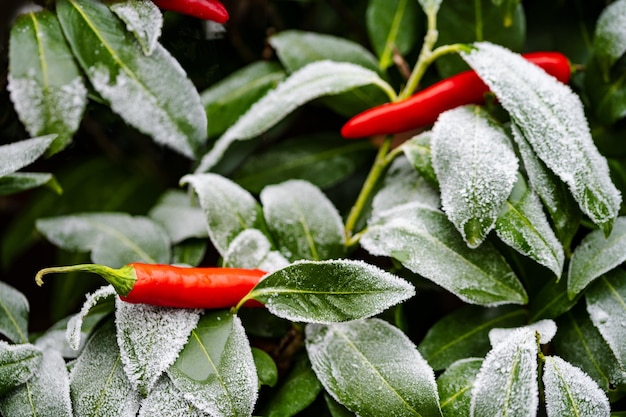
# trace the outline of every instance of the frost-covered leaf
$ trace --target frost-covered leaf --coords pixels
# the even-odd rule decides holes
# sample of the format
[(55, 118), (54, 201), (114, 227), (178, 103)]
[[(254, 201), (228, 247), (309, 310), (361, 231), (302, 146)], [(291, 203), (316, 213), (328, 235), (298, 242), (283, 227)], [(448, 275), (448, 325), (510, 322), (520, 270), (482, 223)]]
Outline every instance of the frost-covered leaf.
[(363, 247), (373, 255), (393, 257), (410, 270), (434, 282), (469, 303), (490, 306), (509, 303), (522, 304), (527, 302), (526, 291), (500, 253), (488, 241), (475, 249), (470, 249), (453, 226), (442, 212), (417, 203), (406, 205), (387, 211), (368, 227), (360, 242)]
[(499, 343), (506, 342), (515, 333), (520, 329), (526, 329), (535, 332), (538, 336), (538, 343), (543, 344), (549, 343), (554, 337), (557, 331), (557, 327), (554, 321), (549, 319), (545, 319), (525, 326), (514, 328), (494, 328), (489, 331), (489, 339), (492, 347), (496, 347)]
[(130, 125), (149, 135), (158, 143), (166, 146), (188, 157), (193, 157), (206, 138), (207, 120), (198, 92), (180, 65), (163, 46), (157, 43), (151, 55), (146, 56), (132, 34), (126, 30), (122, 21), (115, 16), (104, 2), (86, 0), (59, 0), (55, 5), (62, 28), (75, 56), (94, 88), (110, 105), (112, 109)]
[(186, 175), (181, 180), (181, 184), (188, 184), (193, 187), (199, 198), (200, 205), (204, 212), (209, 234), (211, 241), (220, 254), (224, 256), (233, 240), (243, 231), (247, 229), (265, 230), (261, 207), (250, 193), (229, 179), (216, 174), (207, 173), (205, 174)]
[(158, 39), (160, 37), (163, 24), (163, 17), (158, 7), (152, 1), (138, 0), (126, 0), (121, 2), (117, 2), (110, 5), (111, 10), (126, 24), (126, 29), (132, 33), (140, 44), (145, 55), (151, 55), (157, 45)]
[(299, 355), (295, 360), (295, 364), (290, 372), (284, 379), (276, 392), (271, 397), (263, 409), (261, 415), (265, 417), (275, 417), (294, 416), (305, 409), (313, 403), (318, 396), (322, 389), (322, 385), (312, 369), (310, 361), (306, 355)]
[(528, 187), (522, 175), (518, 173), (518, 178), (514, 187), (496, 221), (495, 228), (496, 233), (500, 239), (523, 255), (527, 256), (550, 269), (559, 279), (562, 273), (565, 258), (563, 248), (554, 233), (546, 217), (541, 203), (536, 193)]
[(86, 345), (82, 353), (74, 364), (70, 372), (70, 392), (75, 417), (92, 416), (106, 416), (135, 417), (139, 408), (140, 396), (133, 388), (124, 371), (118, 346), (116, 340), (114, 322), (110, 320), (96, 331)]
[(93, 294), (88, 294), (84, 303), (80, 311), (69, 319), (66, 330), (66, 336), (69, 344), (72, 349), (76, 350), (80, 349), (83, 335), (82, 329), (85, 318), (95, 306), (101, 302), (117, 295), (114, 288), (110, 285), (108, 285), (96, 290)]
[(596, 23), (594, 36), (593, 40), (594, 54), (600, 65), (605, 78), (608, 78), (611, 68), (626, 51), (626, 0), (617, 0), (606, 7), (599, 16)]
[(200, 317), (200, 311), (188, 309), (172, 309), (142, 304), (133, 304), (124, 302), (118, 297), (116, 301), (115, 321), (117, 332), (117, 339), (125, 372), (130, 382), (143, 396), (147, 396), (158, 379), (176, 359), (186, 343), (191, 332), (196, 326)]
[(584, 289), (591, 283), (603, 274), (609, 271), (626, 261), (626, 217), (620, 217), (615, 220), (613, 231), (607, 239), (600, 230), (590, 232), (581, 242), (573, 252), (569, 268), (568, 279), (568, 296), (572, 298)]
[(168, 370), (168, 374), (185, 399), (189, 401), (196, 407), (214, 417), (227, 416), (250, 416), (256, 403), (258, 382), (256, 370), (248, 340), (239, 318), (225, 311), (208, 313), (202, 317), (196, 328), (192, 333), (187, 344), (172, 367)]
[(593, 322), (615, 354), (622, 367), (626, 369), (626, 331), (626, 272), (616, 269), (600, 277), (597, 281), (586, 293), (587, 310)]
[(200, 411), (188, 401), (184, 399), (182, 394), (173, 384), (169, 378), (163, 377), (157, 383), (146, 398), (141, 403), (141, 407), (139, 411), (138, 417), (154, 417), (158, 416), (177, 417), (207, 417), (208, 415)]
[(279, 251), (272, 250), (271, 243), (266, 236), (260, 231), (256, 229), (247, 229), (243, 231), (232, 240), (224, 257), (224, 265), (233, 267), (255, 269), (259, 269), (267, 272), (271, 272), (284, 267), (290, 263)]
[(51, 173), (33, 173), (21, 172), (0, 177), (0, 196), (8, 195), (35, 188), (44, 185), (46, 185), (57, 194), (62, 194), (62, 188)]
[(439, 191), (434, 188), (420, 175), (416, 171), (414, 167), (408, 159), (403, 157), (397, 157), (390, 166), (386, 174), (382, 185), (375, 195), (372, 204), (372, 212), (371, 217), (374, 218), (386, 210), (391, 209), (406, 203), (418, 202), (434, 208), (439, 208), (440, 204)]
[(148, 218), (139, 216), (134, 217), (124, 213), (83, 213), (79, 214), (39, 219), (36, 223), (37, 228), (49, 240), (56, 245), (67, 250), (85, 252), (91, 252), (91, 258), (94, 263), (106, 265), (112, 267), (119, 267), (134, 262), (157, 263), (169, 263), (171, 256), (170, 241), (165, 231), (157, 224)]
[(309, 324), (306, 328), (306, 347), (313, 369), (327, 391), (339, 402), (360, 416), (441, 416), (438, 393), (433, 370), (421, 356), (409, 338), (398, 329), (380, 319), (370, 319), (327, 325)]
[(538, 194), (548, 212), (555, 227), (556, 232), (564, 247), (568, 247), (578, 229), (582, 214), (567, 187), (536, 155), (518, 127), (513, 122), (512, 127), (513, 137), (518, 147), (528, 178), (533, 190)]
[(32, 163), (45, 153), (54, 140), (56, 135), (52, 134), (44, 136), (33, 138), (0, 146), (0, 178), (11, 174)]
[(473, 387), (470, 413), (471, 417), (509, 416), (514, 417), (532, 417), (536, 415), (539, 401), (538, 394), (538, 377), (537, 362), (538, 348), (534, 331), (527, 329), (520, 329), (509, 337), (506, 341), (499, 344), (488, 353), (477, 376)]
[(431, 143), (432, 131), (426, 131), (417, 135), (405, 142), (401, 146), (403, 151), (408, 160), (412, 163), (417, 172), (433, 185), (438, 186), (438, 181), (432, 165), (431, 150)]
[(355, 417), (355, 414), (349, 410), (344, 406), (338, 402), (336, 400), (326, 393), (324, 395), (324, 399), (330, 413), (332, 417)]
[(547, 417), (560, 417), (568, 415), (574, 415), (578, 417), (608, 417), (611, 411), (609, 401), (605, 394), (589, 376), (581, 370), (556, 356), (546, 356), (544, 362), (543, 379), (547, 413)]
[(502, 207), (514, 186), (518, 167), (517, 158), (503, 129), (483, 110), (477, 106), (464, 106), (442, 113), (433, 127), (431, 143), (432, 149), (432, 163), (440, 185), (443, 210), (471, 248), (479, 247), (493, 227)]
[(81, 74), (67, 43), (55, 14), (48, 10), (25, 13), (17, 19), (11, 30), (9, 78), (8, 90), (21, 121), (32, 136), (51, 134), (58, 135), (48, 153), (55, 153), (62, 149), (70, 142), (73, 135), (78, 128), (87, 103), (87, 90)]
[(259, 100), (224, 133), (217, 141), (209, 153), (204, 156), (196, 171), (203, 172), (210, 170), (221, 158), (230, 145), (235, 141), (248, 140), (256, 137), (275, 125), (303, 104), (319, 97), (338, 94), (360, 86), (369, 85), (374, 85), (385, 91), (392, 91), (391, 87), (373, 71), (351, 63), (327, 61), (313, 62), (293, 73), (284, 81)]
[(25, 384), (16, 389), (0, 400), (0, 412), (5, 416), (44, 416), (65, 417), (80, 416), (72, 413), (72, 405), (70, 401), (70, 387), (68, 373), (64, 359), (57, 351), (43, 351), (43, 357), (35, 375)]
[(297, 180), (292, 180), (279, 184), (266, 187), (260, 194), (265, 219), (269, 232), (273, 236), (280, 251), (290, 262), (303, 259), (316, 261), (341, 258), (345, 256), (345, 236), (343, 224), (341, 217), (331, 201), (315, 186), (305, 181)]
[(148, 216), (162, 226), (168, 234), (173, 243), (178, 243), (189, 238), (205, 238), (208, 236), (207, 231), (206, 220), (201, 208), (194, 205), (190, 195), (182, 191), (174, 190), (170, 190), (163, 194), (155, 206), (150, 211)]
[(610, 232), (613, 221), (617, 215), (621, 201), (621, 196), (611, 180), (607, 163), (595, 146), (589, 130), (580, 98), (567, 86), (559, 82), (540, 68), (529, 62), (522, 57), (502, 47), (484, 42), (478, 42), (470, 53), (460, 53), (463, 57), (491, 89), (530, 144), (534, 151), (547, 166), (568, 185), (573, 196), (584, 213), (606, 233)]
[(358, 319), (373, 316), (396, 304), (403, 302), (415, 294), (413, 286), (404, 280), (383, 270), (362, 261), (350, 260), (331, 260), (329, 261), (300, 261), (267, 275), (252, 291), (249, 296), (265, 304), (269, 311), (280, 317), (295, 321), (314, 323), (331, 323)]
[(519, 308), (505, 306), (494, 308), (485, 308), (477, 306), (465, 306), (437, 321), (428, 331), (418, 346), (420, 352), (434, 370), (441, 370), (446, 368), (454, 362), (461, 359), (471, 357), (483, 357), (490, 349), (488, 334), (493, 327), (512, 327), (522, 325), (526, 319), (526, 312)]
[(28, 336), (28, 322), (30, 307), (27, 298), (19, 291), (0, 280), (0, 334), (5, 336), (9, 340), (14, 343), (27, 343), (29, 339)]
[(0, 398), (21, 384), (25, 383), (39, 370), (42, 359), (42, 351), (30, 343), (13, 345), (1, 340), (0, 341)]
[(455, 362), (448, 367), (437, 379), (437, 383), (441, 404), (441, 409), (444, 417), (464, 417), (469, 415), (470, 411), (472, 386), (484, 360), (480, 358), (467, 358)]
[(379, 58), (379, 68), (384, 70), (393, 65), (395, 54), (407, 54), (413, 47), (418, 37), (418, 33), (421, 28), (417, 3), (413, 0), (369, 0), (366, 15), (366, 21), (369, 37), (373, 48)]

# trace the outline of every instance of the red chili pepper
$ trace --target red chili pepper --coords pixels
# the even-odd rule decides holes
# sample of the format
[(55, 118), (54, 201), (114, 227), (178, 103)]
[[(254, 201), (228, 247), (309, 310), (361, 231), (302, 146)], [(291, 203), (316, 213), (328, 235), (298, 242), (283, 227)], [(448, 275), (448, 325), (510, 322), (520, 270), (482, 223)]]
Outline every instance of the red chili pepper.
[[(467, 104), (484, 104), (484, 95), (490, 91), (487, 86), (472, 69), (450, 77), (432, 85), (418, 92), (411, 97), (402, 101), (384, 104), (365, 111), (351, 118), (341, 129), (342, 136), (349, 139), (384, 134), (395, 134), (415, 129), (433, 124), (442, 112)], [(540, 67), (563, 83), (568, 83), (571, 74), (570, 63), (566, 56), (557, 52), (535, 52), (522, 55), (526, 59)]]
[(154, 4), (161, 9), (171, 11), (196, 17), (200, 19), (214, 21), (220, 23), (225, 23), (229, 18), (228, 12), (224, 5), (218, 0), (153, 0)]
[[(216, 309), (233, 307), (252, 290), (266, 273), (256, 269), (228, 268), (188, 268), (157, 264), (132, 263), (117, 269), (95, 264), (87, 264), (46, 268), (39, 271), (36, 277), (37, 285), (43, 285), (42, 276), (51, 273), (78, 272), (91, 272), (99, 275), (112, 285), (122, 300), (132, 303), (142, 303), (166, 307)], [(260, 302), (253, 300), (244, 304), (249, 307), (263, 306)]]

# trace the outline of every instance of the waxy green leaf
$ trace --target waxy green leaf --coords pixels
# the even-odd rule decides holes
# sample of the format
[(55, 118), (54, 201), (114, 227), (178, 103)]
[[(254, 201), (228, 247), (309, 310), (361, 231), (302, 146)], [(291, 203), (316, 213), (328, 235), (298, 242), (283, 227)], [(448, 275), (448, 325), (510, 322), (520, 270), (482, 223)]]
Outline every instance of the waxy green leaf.
[(411, 284), (383, 270), (362, 261), (350, 260), (331, 260), (329, 261), (300, 261), (269, 274), (253, 289), (249, 296), (265, 304), (268, 310), (277, 316), (294, 321), (314, 323), (329, 323), (353, 320), (372, 316), (413, 296), (416, 292)]
[(28, 336), (28, 322), (30, 307), (27, 298), (20, 292), (11, 286), (1, 281), (0, 282), (0, 334), (5, 336), (9, 340), (14, 343), (27, 343), (29, 339)]
[(626, 53), (626, 30), (623, 29), (626, 25), (626, 0), (617, 0), (608, 5), (601, 13), (597, 20), (593, 40), (593, 46), (594, 56), (598, 63), (605, 80), (609, 79), (609, 74), (612, 66)]
[(604, 75), (601, 72), (600, 64), (597, 62), (598, 58), (592, 58), (585, 68), (585, 91), (588, 98), (595, 117), (599, 122), (605, 125), (611, 125), (615, 123), (626, 116), (626, 71), (620, 69), (618, 64), (615, 69)]
[(470, 412), (471, 398), (471, 392), (473, 384), (484, 360), (480, 358), (467, 358), (452, 363), (437, 379), (437, 384), (441, 402), (441, 408), (444, 417), (457, 417), (468, 416)]
[(404, 205), (385, 212), (369, 225), (360, 242), (367, 251), (374, 255), (391, 257), (397, 260), (410, 270), (432, 281), (461, 298), (464, 302), (489, 306), (511, 303), (516, 304), (525, 304), (528, 298), (526, 292), (513, 271), (499, 252), (487, 241), (475, 249), (470, 249), (466, 244), (458, 232), (443, 213), (435, 209), (417, 203)]
[(239, 318), (225, 311), (217, 311), (204, 314), (175, 363), (168, 369), (168, 374), (175, 386), (183, 393), (183, 397), (200, 410), (215, 417), (238, 416), (251, 416), (257, 398), (258, 378), (250, 346), (243, 327)]
[(87, 103), (87, 90), (82, 76), (66, 41), (56, 16), (51, 11), (43, 10), (24, 14), (18, 18), (11, 30), (10, 50), (9, 83), (8, 88), (17, 113), (31, 135), (38, 136), (56, 133), (57, 137), (48, 152), (56, 153), (68, 145), (79, 126)]
[(371, 417), (386, 415), (401, 416), (441, 416), (437, 388), (433, 371), (419, 353), (409, 338), (398, 329), (379, 319), (369, 319), (329, 325), (307, 325), (306, 330), (306, 348), (314, 370), (327, 391), (339, 402), (360, 416)]
[(4, 341), (0, 341), (0, 398), (2, 397), (18, 386), (28, 381), (39, 370), (42, 359), (42, 351), (29, 343), (12, 345)]
[(88, 0), (61, 0), (56, 3), (57, 13), (63, 30), (75, 56), (94, 88), (110, 105), (112, 109), (129, 124), (151, 137), (158, 143), (166, 146), (192, 159), (206, 138), (207, 120), (197, 91), (178, 62), (160, 44), (156, 44), (150, 56), (144, 54), (141, 47), (124, 25), (103, 2)]
[(257, 372), (259, 382), (259, 386), (266, 385), (272, 387), (276, 385), (279, 376), (276, 364), (271, 356), (265, 351), (261, 349), (252, 347), (252, 352), (253, 358)]
[(562, 279), (558, 281), (554, 280), (549, 280), (545, 284), (530, 300), (530, 312), (529, 322), (533, 322), (545, 318), (555, 318), (568, 311), (575, 306), (580, 297), (580, 294), (572, 299), (570, 299), (567, 293), (567, 279)]

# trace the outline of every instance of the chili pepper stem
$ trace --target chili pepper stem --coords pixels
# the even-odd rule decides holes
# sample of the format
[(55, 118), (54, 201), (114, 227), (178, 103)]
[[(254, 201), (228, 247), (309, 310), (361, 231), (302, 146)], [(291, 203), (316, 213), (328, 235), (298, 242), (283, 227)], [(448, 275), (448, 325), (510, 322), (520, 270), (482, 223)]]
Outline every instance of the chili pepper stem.
[(57, 273), (86, 272), (93, 273), (99, 275), (115, 288), (116, 292), (122, 296), (125, 296), (129, 294), (136, 280), (136, 275), (134, 269), (131, 265), (124, 266), (118, 269), (114, 269), (103, 265), (93, 264), (81, 264), (77, 265), (54, 267), (44, 268), (37, 273), (35, 279), (37, 285), (43, 286), (43, 276), (49, 274)]

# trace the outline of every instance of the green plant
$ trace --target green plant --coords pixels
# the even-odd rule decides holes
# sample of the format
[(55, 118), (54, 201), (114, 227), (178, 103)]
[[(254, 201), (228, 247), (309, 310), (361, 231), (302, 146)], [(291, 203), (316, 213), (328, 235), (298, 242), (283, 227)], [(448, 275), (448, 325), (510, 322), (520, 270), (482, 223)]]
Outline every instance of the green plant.
[[(239, 2), (223, 32), (187, 16), (160, 12), (152, 3), (58, 0), (43, 10), (26, 12), (11, 25), (5, 105), (10, 111), (0, 125), (6, 144), (0, 146), (0, 199), (19, 207), (2, 228), (2, 260), (6, 278), (0, 284), (0, 413), (4, 416), (175, 416), (407, 415), (438, 416), (617, 416), (624, 413), (626, 290), (626, 219), (621, 195), (626, 188), (625, 100), (626, 1), (560, 3), (509, 0), (464, 2), (426, 0), (346, 0), (338, 2), (271, 2), (262, 18), (247, 2)], [(89, 261), (112, 269), (138, 263), (255, 269), (269, 272), (229, 310), (172, 308), (124, 302), (112, 286), (98, 288), (77, 272), (34, 288), (35, 271), (52, 264), (83, 264)], [(388, 102), (400, 100), (469, 68), (486, 84), (496, 100), (443, 110), (430, 130), (361, 141), (343, 141), (338, 132), (349, 117)], [(565, 54), (577, 68), (568, 87), (524, 59), (520, 52), (550, 50)], [(242, 309), (252, 299), (266, 308)], [(38, 309), (43, 294), (51, 310)]]

